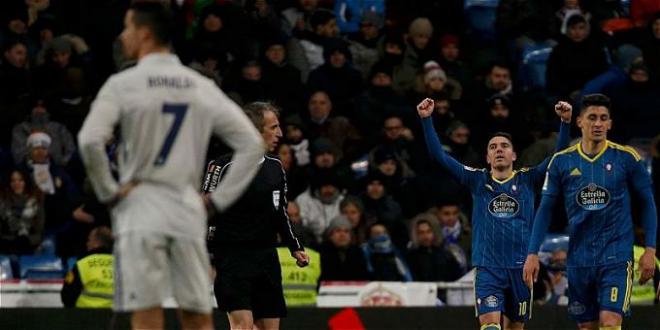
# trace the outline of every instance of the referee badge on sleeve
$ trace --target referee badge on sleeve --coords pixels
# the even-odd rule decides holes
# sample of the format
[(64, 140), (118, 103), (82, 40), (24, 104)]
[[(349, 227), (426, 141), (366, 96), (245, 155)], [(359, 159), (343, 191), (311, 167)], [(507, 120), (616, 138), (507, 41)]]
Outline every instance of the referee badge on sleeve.
[(280, 204), (280, 191), (278, 190), (272, 192), (272, 198), (273, 204), (276, 209), (279, 208)]

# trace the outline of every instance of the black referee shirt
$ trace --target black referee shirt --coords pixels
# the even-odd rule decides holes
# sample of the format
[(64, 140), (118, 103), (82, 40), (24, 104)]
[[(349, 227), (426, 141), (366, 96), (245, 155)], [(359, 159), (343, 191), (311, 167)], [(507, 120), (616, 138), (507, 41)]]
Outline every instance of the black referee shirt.
[[(231, 248), (278, 247), (277, 234), (281, 237), (282, 243), (286, 244), (291, 252), (304, 250), (290, 223), (287, 212), (287, 185), (285, 172), (279, 160), (266, 155), (256, 176), (244, 194), (226, 211), (213, 217), (209, 224), (209, 247), (213, 253), (218, 249)], [(231, 166), (231, 155), (225, 155), (209, 163), (204, 177), (203, 192), (208, 193), (213, 192)]]

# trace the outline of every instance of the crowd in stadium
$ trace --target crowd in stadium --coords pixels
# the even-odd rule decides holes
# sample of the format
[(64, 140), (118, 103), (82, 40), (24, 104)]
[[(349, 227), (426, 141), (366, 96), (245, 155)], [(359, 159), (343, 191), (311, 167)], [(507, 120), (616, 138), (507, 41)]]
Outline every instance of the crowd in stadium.
[[(551, 108), (559, 99), (576, 104), (582, 95), (601, 92), (612, 98), (613, 141), (634, 146), (645, 158), (654, 179), (656, 200), (660, 194), (660, 5), (657, 1), (559, 0), (483, 0), (477, 9), (464, 0), (171, 0), (178, 28), (173, 47), (183, 63), (206, 75), (240, 106), (264, 99), (279, 106), (284, 139), (275, 152), (287, 172), (289, 217), (305, 246), (321, 252), (321, 280), (454, 281), (471, 269), (470, 193), (429, 157), (415, 106), (427, 97), (436, 101), (433, 122), (446, 151), (458, 161), (472, 167), (485, 167), (486, 142), (494, 132), (511, 132), (518, 157), (516, 167), (534, 166), (553, 153), (559, 121)], [(122, 58), (118, 37), (129, 1), (7, 0), (0, 2), (0, 255), (54, 253), (64, 259), (84, 254), (87, 236), (94, 227), (112, 225), (106, 207), (97, 201), (83, 170), (75, 138), (99, 88), (111, 74), (135, 64)], [(557, 250), (550, 258), (543, 277), (549, 287), (566, 285), (561, 273), (566, 261), (566, 250)], [(558, 210), (550, 231), (562, 234), (566, 225), (565, 215)], [(229, 150), (219, 141), (213, 142), (207, 159), (213, 159)], [(108, 155), (115, 157), (116, 140), (108, 144)]]

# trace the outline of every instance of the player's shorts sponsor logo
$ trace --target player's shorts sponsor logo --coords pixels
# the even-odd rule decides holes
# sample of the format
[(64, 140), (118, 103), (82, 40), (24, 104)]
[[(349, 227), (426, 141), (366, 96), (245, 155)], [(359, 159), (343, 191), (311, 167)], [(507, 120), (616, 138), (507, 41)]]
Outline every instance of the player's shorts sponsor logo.
[(499, 302), (497, 297), (493, 295), (491, 295), (482, 299), (478, 299), (478, 304), (482, 304), (490, 308), (495, 308), (498, 306)]
[(568, 310), (570, 314), (575, 315), (580, 315), (585, 313), (586, 311), (586, 307), (582, 303), (575, 301), (576, 302), (572, 302), (568, 307)]
[(510, 218), (514, 216), (518, 213), (519, 209), (519, 202), (512, 197), (504, 193), (494, 198), (489, 202), (488, 207), (489, 212), (494, 216), (500, 218)]
[(610, 200), (610, 193), (604, 188), (597, 185), (593, 183), (591, 183), (578, 191), (576, 195), (576, 200), (579, 205), (584, 209), (590, 211), (600, 210), (604, 208), (609, 204)]

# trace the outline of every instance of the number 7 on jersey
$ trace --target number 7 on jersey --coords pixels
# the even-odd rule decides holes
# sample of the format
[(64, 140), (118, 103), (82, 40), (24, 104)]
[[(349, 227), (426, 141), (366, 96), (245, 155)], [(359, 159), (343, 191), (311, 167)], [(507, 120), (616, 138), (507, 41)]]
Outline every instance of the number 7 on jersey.
[(164, 104), (162, 110), (163, 114), (174, 114), (174, 120), (170, 129), (166, 136), (163, 144), (154, 163), (155, 166), (159, 166), (163, 165), (166, 161), (169, 155), (171, 149), (177, 136), (182, 123), (188, 108), (188, 104)]

